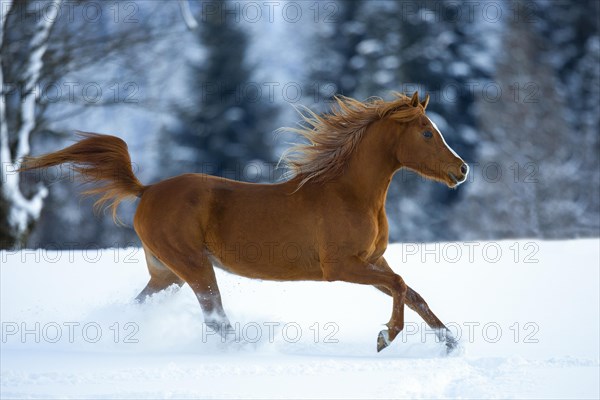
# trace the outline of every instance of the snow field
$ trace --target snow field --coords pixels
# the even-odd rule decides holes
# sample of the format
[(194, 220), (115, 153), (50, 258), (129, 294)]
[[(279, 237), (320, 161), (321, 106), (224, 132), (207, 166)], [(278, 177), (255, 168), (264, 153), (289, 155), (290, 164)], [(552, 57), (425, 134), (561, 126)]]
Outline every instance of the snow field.
[(2, 398), (140, 398), (200, 397), (383, 398), (414, 397), (513, 398), (599, 398), (599, 384), (599, 292), (600, 240), (594, 239), (569, 241), (513, 241), (391, 245), (386, 254), (389, 263), (460, 338), (461, 350), (445, 357), (444, 348), (416, 314), (407, 310), (405, 331), (384, 352), (376, 353), (376, 337), (391, 314), (391, 299), (375, 289), (346, 283), (254, 281), (217, 271), (225, 309), (234, 327), (235, 339), (227, 344), (205, 327), (197, 301), (188, 286), (159, 293), (142, 305), (132, 301), (149, 279), (141, 248), (76, 251), (26, 250), (0, 253), (0, 310), (1, 330), (0, 389)]

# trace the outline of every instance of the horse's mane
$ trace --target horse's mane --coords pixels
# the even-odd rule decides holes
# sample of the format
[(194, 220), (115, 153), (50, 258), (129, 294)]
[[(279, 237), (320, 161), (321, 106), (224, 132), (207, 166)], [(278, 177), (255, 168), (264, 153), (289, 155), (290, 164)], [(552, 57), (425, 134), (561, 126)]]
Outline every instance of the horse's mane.
[(300, 128), (282, 128), (282, 130), (295, 133), (306, 139), (308, 143), (297, 144), (284, 153), (282, 159), (291, 171), (294, 178), (299, 179), (298, 188), (310, 181), (317, 182), (323, 182), (331, 180), (341, 174), (347, 162), (361, 140), (370, 123), (388, 116), (400, 122), (407, 122), (413, 120), (424, 113), (424, 109), (419, 103), (416, 107), (411, 105), (411, 98), (399, 93), (394, 93), (395, 98), (390, 102), (376, 97), (370, 98), (363, 102), (344, 96), (336, 96), (334, 106), (329, 114), (319, 115), (304, 107), (301, 113), (304, 123)]

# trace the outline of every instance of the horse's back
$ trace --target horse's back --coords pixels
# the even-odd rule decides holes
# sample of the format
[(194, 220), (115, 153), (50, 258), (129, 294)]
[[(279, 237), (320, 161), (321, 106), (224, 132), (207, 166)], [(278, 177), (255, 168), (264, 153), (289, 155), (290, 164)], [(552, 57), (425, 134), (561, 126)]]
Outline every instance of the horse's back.
[(135, 228), (142, 241), (149, 247), (157, 249), (166, 246), (181, 252), (192, 252), (203, 246), (217, 265), (240, 275), (265, 279), (320, 279), (320, 273), (315, 227), (317, 214), (300, 193), (295, 193), (292, 184), (257, 184), (234, 181), (202, 174), (186, 174), (162, 181), (149, 187), (142, 197), (134, 221)]

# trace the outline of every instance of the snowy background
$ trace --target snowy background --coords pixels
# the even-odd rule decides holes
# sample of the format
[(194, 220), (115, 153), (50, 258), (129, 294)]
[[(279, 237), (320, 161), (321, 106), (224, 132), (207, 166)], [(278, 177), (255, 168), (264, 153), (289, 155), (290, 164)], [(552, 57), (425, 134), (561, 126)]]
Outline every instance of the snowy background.
[[(600, 3), (596, 1), (339, 1), (211, 2), (0, 0), (0, 59), (1, 63), (0, 138), (0, 253), (0, 398), (126, 397), (279, 397), (389, 398), (406, 397), (599, 398), (600, 134)], [(387, 204), (392, 245), (386, 255), (393, 267), (461, 337), (461, 351), (449, 358), (417, 316), (409, 311), (404, 335), (380, 355), (375, 352), (375, 336), (389, 316), (390, 299), (373, 289), (340, 283), (279, 283), (252, 281), (218, 272), (225, 307), (233, 323), (239, 323), (240, 342), (225, 345), (204, 330), (200, 310), (189, 288), (156, 295), (149, 304), (137, 305), (131, 301), (148, 280), (142, 251), (130, 224), (136, 203), (121, 205), (119, 213), (127, 227), (116, 227), (109, 216), (92, 213), (93, 199), (80, 199), (81, 188), (64, 169), (17, 175), (19, 156), (53, 151), (72, 143), (74, 130), (114, 134), (127, 140), (137, 175), (144, 184), (186, 172), (201, 172), (253, 182), (275, 182), (285, 171), (275, 168), (278, 158), (295, 138), (273, 133), (278, 127), (295, 125), (300, 119), (293, 108), (302, 105), (326, 113), (335, 93), (362, 99), (418, 90), (432, 95), (428, 111), (448, 142), (471, 166), (469, 181), (454, 191), (401, 170), (391, 184)], [(199, 26), (190, 30), (180, 6), (186, 4)]]

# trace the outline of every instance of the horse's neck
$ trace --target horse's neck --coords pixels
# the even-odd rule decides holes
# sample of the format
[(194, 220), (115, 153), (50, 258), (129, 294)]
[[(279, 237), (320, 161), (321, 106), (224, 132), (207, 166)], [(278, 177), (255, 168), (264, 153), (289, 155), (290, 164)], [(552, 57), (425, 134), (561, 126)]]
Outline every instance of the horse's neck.
[(394, 174), (400, 166), (392, 152), (392, 148), (389, 143), (385, 143), (381, 136), (376, 136), (377, 132), (367, 132), (355, 152), (350, 159), (346, 168), (338, 183), (354, 193), (354, 197), (358, 199), (366, 205), (378, 209), (384, 207), (388, 188)]

